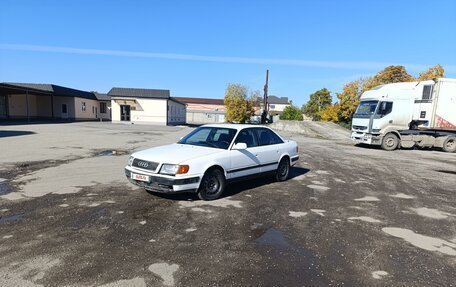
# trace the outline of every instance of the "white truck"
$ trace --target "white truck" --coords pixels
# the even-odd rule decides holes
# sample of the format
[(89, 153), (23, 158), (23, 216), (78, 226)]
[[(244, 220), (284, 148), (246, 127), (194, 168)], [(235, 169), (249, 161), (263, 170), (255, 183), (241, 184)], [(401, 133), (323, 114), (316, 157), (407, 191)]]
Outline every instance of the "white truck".
[(401, 147), (405, 148), (420, 147), (438, 147), (447, 152), (456, 152), (456, 79), (438, 78), (438, 79), (416, 82), (395, 83), (378, 86), (371, 90), (365, 92), (361, 95), (360, 102), (353, 116), (351, 139), (357, 143), (372, 145), (379, 145), (385, 150), (394, 150)]

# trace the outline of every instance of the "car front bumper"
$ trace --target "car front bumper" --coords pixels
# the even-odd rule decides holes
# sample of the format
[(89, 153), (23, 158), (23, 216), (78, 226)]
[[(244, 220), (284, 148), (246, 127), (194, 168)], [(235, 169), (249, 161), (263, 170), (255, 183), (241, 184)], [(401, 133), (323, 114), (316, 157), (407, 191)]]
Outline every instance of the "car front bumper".
[[(143, 187), (147, 190), (150, 191), (162, 193), (176, 193), (193, 192), (197, 192), (201, 180), (201, 176), (192, 176), (175, 178), (170, 176), (159, 176), (159, 175), (136, 170), (131, 168), (129, 165), (125, 169), (125, 174), (128, 180), (132, 183), (138, 186)], [(148, 176), (150, 180), (148, 182), (132, 179), (132, 173), (140, 175)]]

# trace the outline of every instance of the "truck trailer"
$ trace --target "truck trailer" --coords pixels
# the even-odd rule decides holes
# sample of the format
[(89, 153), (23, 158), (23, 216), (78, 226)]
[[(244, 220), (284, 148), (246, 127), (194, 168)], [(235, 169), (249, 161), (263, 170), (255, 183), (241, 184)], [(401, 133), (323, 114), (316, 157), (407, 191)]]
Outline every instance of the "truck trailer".
[(379, 145), (385, 150), (391, 151), (400, 148), (411, 148), (415, 146), (423, 148), (437, 147), (447, 152), (456, 152), (456, 79), (438, 78), (438, 79), (415, 82), (406, 82), (381, 85), (363, 93), (360, 98), (360, 102), (354, 114), (352, 121), (352, 130), (351, 139), (355, 142), (370, 145)]

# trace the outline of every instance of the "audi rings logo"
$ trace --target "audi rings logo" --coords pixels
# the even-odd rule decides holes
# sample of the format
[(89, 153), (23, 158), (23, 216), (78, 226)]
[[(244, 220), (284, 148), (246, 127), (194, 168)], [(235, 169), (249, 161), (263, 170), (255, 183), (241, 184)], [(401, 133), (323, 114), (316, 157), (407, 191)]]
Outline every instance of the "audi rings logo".
[(146, 168), (149, 166), (149, 163), (144, 161), (139, 161), (137, 164), (139, 167)]

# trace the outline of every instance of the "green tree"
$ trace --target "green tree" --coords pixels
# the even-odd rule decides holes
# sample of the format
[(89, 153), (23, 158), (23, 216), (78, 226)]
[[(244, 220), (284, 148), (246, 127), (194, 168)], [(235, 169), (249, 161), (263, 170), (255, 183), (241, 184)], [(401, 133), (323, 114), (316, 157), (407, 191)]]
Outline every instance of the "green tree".
[(228, 84), (226, 90), (224, 99), (224, 103), (226, 107), (226, 120), (229, 122), (234, 122), (243, 123), (253, 115), (253, 108), (254, 104), (252, 100), (247, 99), (247, 87), (239, 84)]
[(282, 120), (297, 120), (302, 121), (303, 119), (302, 113), (300, 109), (297, 107), (291, 105), (286, 107), (280, 116), (281, 121)]
[(306, 116), (310, 117), (314, 120), (320, 120), (320, 116), (319, 113), (328, 106), (332, 104), (332, 98), (330, 94), (330, 91), (325, 88), (324, 88), (317, 91), (310, 95), (309, 101), (302, 107), (302, 111)]
[(426, 71), (423, 72), (419, 74), (418, 80), (422, 81), (427, 80), (431, 80), (437, 78), (443, 78), (444, 76), (444, 68), (440, 65), (439, 64), (435, 66), (430, 68)]

